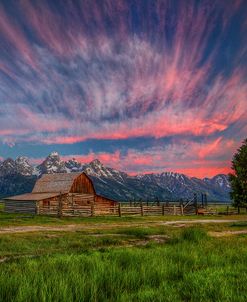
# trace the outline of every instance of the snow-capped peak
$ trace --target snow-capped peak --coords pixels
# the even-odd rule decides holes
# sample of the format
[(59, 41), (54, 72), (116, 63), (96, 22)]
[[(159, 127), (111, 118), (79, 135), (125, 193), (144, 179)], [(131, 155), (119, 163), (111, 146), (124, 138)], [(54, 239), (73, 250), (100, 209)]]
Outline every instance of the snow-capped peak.
[(74, 158), (71, 159), (65, 162), (65, 165), (67, 173), (73, 172), (77, 172), (82, 171), (82, 167), (83, 167), (81, 163), (79, 162)]
[(48, 157), (59, 157), (59, 153), (55, 151), (53, 151), (53, 153), (52, 151)]
[(58, 152), (52, 152), (40, 165), (36, 167), (36, 169), (38, 172), (38, 174), (42, 174), (46, 173), (50, 174), (55, 173), (67, 173), (64, 161), (61, 160), (59, 155)]
[(94, 159), (94, 160), (90, 162), (91, 167), (92, 166), (99, 167), (103, 167), (103, 165), (98, 159)]
[(32, 175), (33, 171), (33, 167), (32, 166), (29, 162), (27, 157), (21, 157), (23, 156), (19, 157), (15, 160), (8, 158), (2, 162), (0, 164), (0, 175), (9, 175), (20, 174), (24, 176), (28, 176)]
[(28, 176), (32, 175), (34, 169), (30, 163), (28, 158), (24, 156), (19, 156), (21, 157), (17, 157), (15, 161), (16, 167), (17, 172), (20, 174), (27, 176), (30, 175)]

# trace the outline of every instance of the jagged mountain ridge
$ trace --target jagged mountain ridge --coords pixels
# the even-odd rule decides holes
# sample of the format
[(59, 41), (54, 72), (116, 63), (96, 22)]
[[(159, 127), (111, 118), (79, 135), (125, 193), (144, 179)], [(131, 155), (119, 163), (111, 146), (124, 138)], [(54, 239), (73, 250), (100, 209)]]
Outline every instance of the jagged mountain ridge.
[(53, 152), (39, 165), (35, 167), (31, 165), (27, 157), (19, 157), (15, 160), (9, 158), (0, 163), (0, 196), (5, 196), (19, 194), (31, 191), (36, 179), (44, 173), (68, 173), (81, 171), (85, 171), (93, 180), (97, 192), (109, 198), (125, 201), (130, 200), (170, 200), (187, 199), (192, 197), (194, 193), (207, 193), (209, 200), (226, 201), (230, 200), (229, 196), (230, 186), (227, 175), (219, 174), (212, 178), (199, 179), (181, 174), (169, 172), (165, 172), (158, 174), (148, 174), (131, 176), (124, 172), (118, 171), (110, 167), (106, 167), (97, 159), (88, 164), (82, 164), (74, 159), (63, 161), (57, 152)]

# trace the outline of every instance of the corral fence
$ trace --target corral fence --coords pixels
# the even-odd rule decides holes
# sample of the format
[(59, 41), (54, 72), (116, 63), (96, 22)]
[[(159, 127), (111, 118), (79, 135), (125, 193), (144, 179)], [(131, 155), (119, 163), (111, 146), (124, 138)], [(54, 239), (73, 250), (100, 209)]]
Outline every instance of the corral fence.
[[(77, 217), (110, 216), (156, 216), (179, 215), (233, 215), (247, 212), (246, 208), (233, 208), (230, 203), (208, 202), (207, 205), (199, 203), (197, 203), (195, 199), (190, 199), (192, 200), (181, 202), (161, 201), (149, 202), (124, 202), (113, 205), (96, 204), (98, 203), (83, 205), (75, 204), (72, 206), (68, 207), (61, 203), (58, 205), (51, 205), (43, 206), (36, 211), (36, 214), (43, 215), (48, 215), (60, 217)], [(21, 212), (25, 213), (30, 212), (30, 208), (23, 208)], [(4, 203), (0, 201), (0, 212), (4, 210)]]
[(70, 217), (76, 216), (80, 217), (101, 216), (153, 216), (180, 215), (232, 215), (246, 212), (245, 208), (239, 211), (239, 209), (232, 207), (230, 203), (208, 203), (206, 207), (194, 202), (194, 199), (185, 202), (181, 203), (177, 202), (139, 202), (119, 203), (115, 205), (104, 205), (95, 203), (88, 205), (74, 205), (68, 208), (61, 205), (59, 207), (55, 206), (43, 206), (39, 211), (39, 215), (52, 215), (62, 217)]
[(38, 214), (43, 215), (50, 215), (62, 217), (77, 216), (81, 217), (98, 216), (151, 216), (158, 215), (156, 216), (175, 215), (192, 215), (196, 214), (196, 209), (194, 205), (190, 205), (185, 207), (182, 205), (172, 205), (166, 206), (165, 204), (159, 205), (152, 205), (148, 206), (143, 204), (130, 206), (126, 204), (120, 204), (110, 206), (98, 204), (84, 205), (75, 205), (71, 208), (66, 208), (54, 206), (44, 206), (40, 209)]

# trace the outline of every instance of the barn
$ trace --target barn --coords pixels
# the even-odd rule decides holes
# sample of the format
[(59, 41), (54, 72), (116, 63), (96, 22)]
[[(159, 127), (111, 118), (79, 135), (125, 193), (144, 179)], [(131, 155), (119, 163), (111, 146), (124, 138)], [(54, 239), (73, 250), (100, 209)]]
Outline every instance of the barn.
[(113, 209), (117, 206), (118, 202), (97, 194), (92, 181), (85, 173), (69, 173), (45, 174), (39, 179), (37, 181), (31, 193), (4, 198), (5, 212), (12, 213), (27, 213), (40, 215), (43, 214), (64, 216), (69, 215), (91, 214), (94, 207), (100, 208), (107, 212)]

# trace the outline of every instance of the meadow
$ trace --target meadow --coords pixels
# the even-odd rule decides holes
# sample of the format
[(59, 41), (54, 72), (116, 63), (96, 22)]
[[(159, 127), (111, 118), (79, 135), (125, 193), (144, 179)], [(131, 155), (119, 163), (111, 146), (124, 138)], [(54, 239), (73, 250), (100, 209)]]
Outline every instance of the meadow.
[[(233, 216), (207, 217), (208, 223), (199, 223), (196, 216), (188, 217), (104, 217), (79, 219), (60, 219), (48, 217), (37, 217), (31, 218), (15, 215), (0, 213), (0, 301), (135, 301), (247, 301), (247, 228), (247, 215)], [(57, 227), (62, 229), (39, 230), (27, 231), (24, 229), (30, 226)], [(225, 219), (232, 219), (232, 222), (219, 223)], [(17, 226), (25, 228), (20, 232), (15, 230)], [(176, 218), (177, 222), (173, 224), (166, 224), (172, 221)], [(211, 219), (217, 219), (218, 222), (210, 223)], [(185, 219), (189, 219), (190, 223), (183, 223)], [(75, 228), (67, 230), (73, 224)]]

